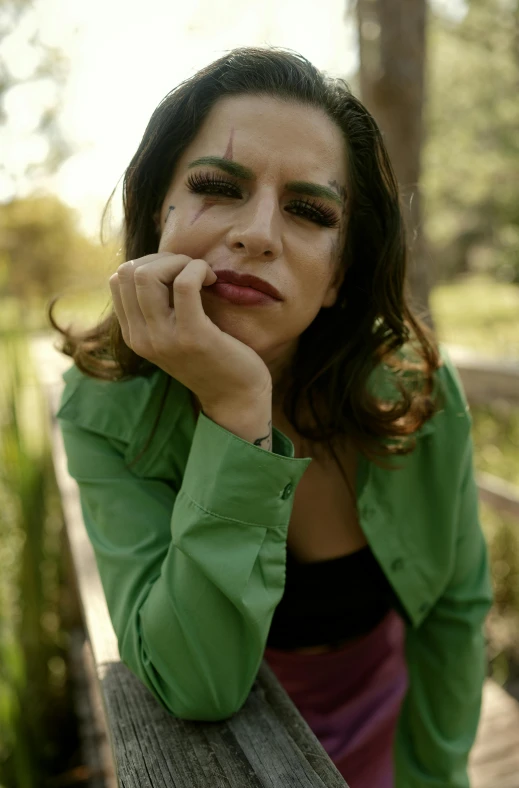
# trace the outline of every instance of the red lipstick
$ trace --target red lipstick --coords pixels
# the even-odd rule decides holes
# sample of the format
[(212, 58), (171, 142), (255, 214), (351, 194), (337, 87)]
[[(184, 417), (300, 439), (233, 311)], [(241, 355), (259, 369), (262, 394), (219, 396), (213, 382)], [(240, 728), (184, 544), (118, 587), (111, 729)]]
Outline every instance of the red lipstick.
[(241, 289), (248, 288), (267, 295), (276, 300), (283, 300), (281, 295), (277, 288), (269, 282), (249, 273), (240, 273), (227, 268), (220, 270), (213, 270), (217, 277), (217, 281), (212, 287), (221, 283), (225, 283), (238, 286)]

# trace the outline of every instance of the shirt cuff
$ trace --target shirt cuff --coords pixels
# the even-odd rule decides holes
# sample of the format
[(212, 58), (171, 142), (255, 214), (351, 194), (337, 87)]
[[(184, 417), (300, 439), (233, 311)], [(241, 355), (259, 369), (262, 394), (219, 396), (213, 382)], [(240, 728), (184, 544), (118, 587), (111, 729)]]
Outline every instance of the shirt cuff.
[(295, 490), (312, 458), (295, 458), (293, 441), (273, 426), (273, 452), (267, 451), (243, 439), (219, 425), (201, 412), (198, 419), (182, 484), (182, 491), (204, 510), (217, 516), (239, 520), (254, 525), (279, 527), (287, 525), (292, 509)]

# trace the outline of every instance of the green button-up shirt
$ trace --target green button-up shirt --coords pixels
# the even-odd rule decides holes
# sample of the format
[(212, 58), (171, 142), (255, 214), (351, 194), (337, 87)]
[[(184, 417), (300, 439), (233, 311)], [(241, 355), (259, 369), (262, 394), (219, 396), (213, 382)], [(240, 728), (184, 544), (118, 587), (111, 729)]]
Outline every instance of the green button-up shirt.
[[(122, 660), (173, 716), (194, 720), (223, 720), (243, 706), (260, 667), (274, 611), (284, 592), (287, 532), (295, 491), (312, 458), (296, 458), (292, 441), (274, 427), (272, 453), (234, 435), (201, 413), (195, 418), (188, 389), (158, 368), (150, 376), (115, 382), (93, 380), (72, 366), (64, 375), (65, 385), (58, 416), (68, 458), (69, 473), (78, 482), (85, 525), (92, 542)], [(445, 407), (418, 431), (416, 449), (409, 456), (394, 458), (399, 470), (382, 469), (359, 455), (356, 486), (360, 523), (372, 550), (396, 594), (406, 625), (406, 658), (410, 683), (401, 708), (395, 742), (396, 788), (467, 788), (467, 757), (476, 735), (486, 663), (483, 623), (492, 601), (487, 549), (480, 525), (473, 459), (470, 413), (458, 375), (444, 347), (440, 347), (444, 364), (434, 375), (445, 396)], [(370, 380), (376, 392), (390, 396), (390, 371), (378, 367)]]

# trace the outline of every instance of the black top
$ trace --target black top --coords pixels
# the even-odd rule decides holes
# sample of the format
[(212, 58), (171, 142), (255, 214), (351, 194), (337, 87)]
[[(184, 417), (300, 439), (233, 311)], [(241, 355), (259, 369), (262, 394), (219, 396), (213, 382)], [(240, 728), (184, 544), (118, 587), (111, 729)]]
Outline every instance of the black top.
[(287, 548), (286, 577), (284, 594), (275, 611), (266, 646), (285, 650), (329, 644), (335, 645), (342, 641), (367, 633), (377, 625), (395, 604), (396, 596), (369, 546), (341, 557), (308, 563), (299, 563)]

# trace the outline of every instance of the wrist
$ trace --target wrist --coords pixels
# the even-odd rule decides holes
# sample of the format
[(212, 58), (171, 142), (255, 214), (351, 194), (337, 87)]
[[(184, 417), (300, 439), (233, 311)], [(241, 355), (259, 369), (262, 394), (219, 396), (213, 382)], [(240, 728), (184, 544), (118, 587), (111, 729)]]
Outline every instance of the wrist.
[(212, 399), (198, 400), (201, 410), (212, 418), (211, 414), (225, 415), (240, 414), (246, 414), (261, 408), (268, 407), (272, 409), (273, 392), (272, 387), (272, 383), (260, 391), (245, 391), (224, 400), (218, 399)]
[(202, 407), (203, 414), (230, 432), (260, 448), (272, 451), (272, 398), (263, 393), (261, 398), (257, 397), (253, 400), (246, 401), (244, 400), (228, 402), (225, 407), (211, 406)]

